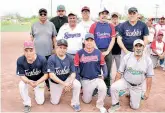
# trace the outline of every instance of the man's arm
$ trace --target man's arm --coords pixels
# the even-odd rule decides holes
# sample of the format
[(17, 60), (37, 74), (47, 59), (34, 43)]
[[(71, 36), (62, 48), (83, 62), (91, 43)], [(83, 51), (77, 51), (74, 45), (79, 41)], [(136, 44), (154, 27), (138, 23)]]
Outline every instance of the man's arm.
[(74, 79), (75, 81), (76, 73), (71, 73), (70, 77), (69, 75), (69, 79), (70, 81), (68, 82), (73, 83)]
[(143, 37), (144, 41), (144, 47), (149, 43), (148, 36), (145, 36)]
[(121, 73), (117, 72), (115, 78), (115, 82), (120, 79), (121, 79)]
[(152, 81), (152, 77), (147, 77), (146, 80), (146, 89), (147, 87), (145, 94), (144, 93), (144, 98), (145, 100), (148, 99), (150, 93)]
[(129, 52), (124, 45), (122, 41), (122, 37), (120, 36), (117, 37), (117, 42), (120, 47), (126, 54), (129, 53)]
[(64, 86), (66, 86), (66, 83), (58, 78), (54, 73), (49, 73), (49, 77), (54, 81)]
[(43, 82), (48, 79), (48, 74), (46, 74), (48, 73), (44, 74), (44, 76), (40, 78), (40, 79), (36, 81), (36, 85), (37, 85)]
[(32, 86), (33, 88), (36, 87), (35, 82), (36, 81), (30, 80), (25, 76), (20, 76), (20, 78), (23, 82)]

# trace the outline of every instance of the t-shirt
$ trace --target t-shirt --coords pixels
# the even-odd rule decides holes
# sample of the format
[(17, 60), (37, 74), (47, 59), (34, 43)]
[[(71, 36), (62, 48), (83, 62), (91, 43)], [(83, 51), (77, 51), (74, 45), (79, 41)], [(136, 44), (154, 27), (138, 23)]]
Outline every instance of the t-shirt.
[(44, 74), (45, 73), (47, 73), (47, 61), (45, 57), (38, 55), (37, 56), (35, 61), (31, 64), (28, 63), (25, 56), (24, 55), (22, 56), (17, 59), (17, 67), (16, 71), (17, 75), (22, 76), (26, 76), (28, 79), (36, 81), (40, 79)]
[(127, 21), (125, 22), (120, 25), (119, 34), (122, 38), (122, 41), (124, 45), (126, 48), (127, 49), (130, 51), (133, 51), (133, 42), (137, 39), (142, 39), (143, 41), (143, 37), (148, 35), (149, 33), (148, 29), (145, 23), (141, 22), (142, 21), (137, 21), (137, 23), (133, 26), (128, 22), (130, 21)]
[(53, 40), (52, 42), (53, 37), (57, 35), (56, 29), (52, 22), (48, 21), (47, 21), (43, 24), (42, 24), (39, 22), (34, 23), (32, 26), (31, 30), (31, 34), (34, 38), (34, 41), (36, 53), (42, 56), (46, 56), (51, 55), (53, 48)]
[(153, 50), (157, 50), (155, 51), (159, 54), (162, 54), (165, 50), (165, 44), (162, 40), (162, 42), (159, 42), (156, 40), (152, 42), (151, 45), (151, 50), (152, 48), (151, 54), (154, 55), (158, 55), (154, 53)]
[(83, 27), (79, 25), (78, 25), (72, 30), (69, 25), (70, 24), (64, 24), (60, 29), (58, 34), (57, 36), (57, 40), (64, 39), (66, 39), (68, 43), (68, 48), (67, 53), (72, 54), (76, 54), (77, 51), (83, 48), (82, 47), (82, 46), (86, 33)]
[(148, 27), (149, 32), (148, 41), (151, 42), (154, 40), (155, 33), (155, 29), (152, 27)]
[[(67, 54), (65, 58), (63, 60), (59, 58), (59, 57), (54, 54), (50, 56), (48, 60), (48, 64), (47, 68), (48, 66), (47, 71), (50, 73), (54, 73), (60, 80), (65, 81), (71, 73), (75, 73), (75, 69), (73, 60), (71, 56)], [(51, 79), (50, 78), (51, 82), (56, 83), (56, 82)]]
[(68, 23), (68, 19), (67, 16), (59, 17), (61, 16), (57, 16), (50, 19), (50, 21), (54, 24), (57, 31), (58, 34), (60, 28), (63, 24)]
[(86, 33), (89, 33), (89, 30), (91, 26), (94, 22), (91, 20), (87, 21), (83, 21), (83, 20), (78, 24), (81, 26), (85, 29)]
[(157, 36), (159, 31), (161, 30), (162, 31), (164, 35), (162, 40), (163, 40), (164, 43), (165, 41), (165, 24), (162, 24), (158, 23), (154, 25), (156, 32), (156, 36)]
[(146, 77), (152, 77), (154, 74), (153, 66), (151, 58), (149, 56), (143, 55), (139, 60), (135, 59), (137, 58), (135, 57), (133, 52), (131, 52), (124, 56), (124, 57), (122, 61), (118, 70), (119, 73), (123, 73), (124, 75), (123, 74), (124, 79), (130, 83), (135, 84), (140, 84), (144, 81)]
[(120, 55), (121, 53), (121, 49), (118, 44), (117, 42), (117, 38), (119, 30), (121, 23), (119, 23), (116, 27), (115, 25), (116, 35), (115, 43), (112, 49), (112, 55)]
[(101, 65), (105, 65), (105, 62), (104, 57), (101, 52), (100, 50), (96, 49), (92, 50), (94, 51), (90, 53), (88, 53), (83, 49), (81, 49), (81, 50), (77, 52), (75, 56), (74, 61), (75, 66), (79, 66), (80, 70), (80, 76), (84, 79), (91, 79), (89, 80), (96, 78), (98, 78), (98, 75), (102, 74), (101, 73)]
[(99, 49), (106, 49), (108, 48), (111, 41), (112, 36), (113, 37), (115, 37), (116, 33), (115, 31), (115, 27), (111, 24), (107, 23), (103, 23), (97, 22), (93, 24), (92, 25), (89, 32), (93, 34), (94, 34), (94, 38), (96, 45), (98, 48)]

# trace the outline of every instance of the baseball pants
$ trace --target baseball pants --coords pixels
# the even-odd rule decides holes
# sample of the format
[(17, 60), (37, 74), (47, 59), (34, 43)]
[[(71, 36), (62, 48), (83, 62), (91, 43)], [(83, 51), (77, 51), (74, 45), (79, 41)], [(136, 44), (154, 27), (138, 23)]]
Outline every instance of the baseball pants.
[(132, 86), (123, 78), (121, 78), (121, 79), (115, 82), (111, 85), (111, 93), (112, 101), (112, 105), (114, 105), (119, 102), (119, 91), (122, 90), (128, 90), (130, 95), (130, 104), (131, 108), (136, 109), (138, 109), (140, 106), (141, 98), (143, 94), (144, 96), (145, 89), (144, 91), (145, 84), (146, 82), (144, 81), (141, 85), (137, 86)]
[(120, 63), (120, 57), (121, 59), (120, 55), (112, 55), (112, 65), (115, 59), (115, 61), (117, 70), (119, 69)]
[(151, 53), (150, 57), (152, 61), (153, 64), (153, 68), (156, 68), (158, 63), (159, 59), (158, 55), (152, 55)]
[[(64, 86), (63, 85), (54, 83), (49, 80), (50, 86), (50, 96), (51, 100), (50, 100), (52, 104), (58, 104), (60, 101), (61, 96), (63, 92)], [(79, 97), (80, 93), (81, 84), (80, 83), (76, 78), (73, 82), (72, 94), (71, 105), (80, 105)], [(69, 82), (69, 78), (70, 79), (69, 77), (65, 82)]]
[(95, 88), (99, 89), (98, 90), (98, 99), (96, 103), (96, 107), (99, 108), (103, 107), (104, 105), (104, 100), (106, 96), (107, 92), (107, 88), (105, 83), (104, 80), (103, 80), (99, 78), (96, 78), (92, 80), (82, 80), (83, 93), (82, 100), (86, 103), (90, 103), (92, 99), (92, 95)]
[[(23, 100), (23, 104), (26, 105), (31, 106), (31, 99), (28, 94), (28, 84), (27, 84), (22, 81), (20, 81), (19, 85), (19, 89), (21, 97)], [(45, 82), (41, 83), (34, 88), (35, 99), (38, 105), (39, 104), (40, 105), (44, 103), (45, 99), (44, 94), (45, 86)]]

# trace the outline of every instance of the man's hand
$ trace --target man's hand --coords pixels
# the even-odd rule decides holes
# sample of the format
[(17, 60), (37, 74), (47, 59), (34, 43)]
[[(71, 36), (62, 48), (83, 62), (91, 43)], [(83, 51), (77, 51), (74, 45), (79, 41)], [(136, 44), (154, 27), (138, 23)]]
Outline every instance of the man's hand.
[(107, 56), (109, 53), (108, 49), (106, 52), (105, 50), (102, 54), (104, 55), (102, 56)]
[(65, 93), (66, 92), (70, 92), (70, 91), (72, 88), (72, 83), (65, 83), (64, 88)]
[(29, 80), (29, 85), (31, 85), (34, 89), (36, 87), (35, 82), (37, 81)]
[(145, 92), (144, 96), (144, 100), (147, 100), (149, 97), (149, 93), (147, 92)]
[(164, 59), (164, 55), (159, 55), (159, 59)]
[(131, 51), (128, 51), (127, 49), (123, 51), (125, 52), (123, 53), (127, 54)]

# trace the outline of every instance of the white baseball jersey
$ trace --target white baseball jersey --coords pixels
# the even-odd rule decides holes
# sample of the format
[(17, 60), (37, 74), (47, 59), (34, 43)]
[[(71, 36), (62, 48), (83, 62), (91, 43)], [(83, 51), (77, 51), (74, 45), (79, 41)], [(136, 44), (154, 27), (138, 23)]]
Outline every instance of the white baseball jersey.
[(87, 33), (88, 33), (91, 26), (94, 22), (91, 20), (87, 21), (83, 21), (83, 20), (78, 24), (83, 27)]
[(144, 81), (146, 77), (149, 77), (154, 75), (153, 66), (152, 62), (150, 57), (148, 56), (143, 55), (138, 61), (134, 55), (134, 52), (131, 52), (129, 53), (128, 54), (124, 56), (123, 60), (122, 60), (118, 71), (119, 73), (123, 73), (124, 74), (123, 76), (125, 79), (127, 81), (134, 84), (140, 84)]
[(163, 40), (164, 43), (165, 41), (165, 24), (161, 25), (159, 23), (154, 25), (155, 27), (156, 33), (156, 37), (160, 29), (162, 31), (164, 35), (162, 40)]
[(148, 27), (149, 32), (148, 41), (151, 42), (153, 41), (155, 33), (155, 29), (152, 27)]
[(82, 49), (82, 44), (84, 40), (86, 32), (85, 31), (83, 27), (79, 25), (78, 25), (72, 30), (69, 25), (68, 23), (66, 24), (65, 24), (61, 27), (57, 36), (57, 40), (62, 39), (66, 39), (68, 43), (68, 49), (67, 53), (72, 54), (76, 54), (78, 50)]

